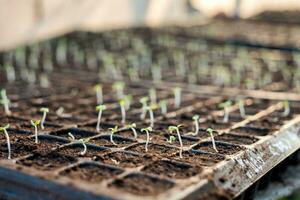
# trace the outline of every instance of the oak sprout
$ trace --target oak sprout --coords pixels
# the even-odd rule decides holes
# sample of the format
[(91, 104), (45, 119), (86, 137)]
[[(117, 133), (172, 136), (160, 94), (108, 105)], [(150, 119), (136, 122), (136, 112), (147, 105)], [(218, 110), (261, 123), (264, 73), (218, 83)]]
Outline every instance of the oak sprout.
[(171, 144), (176, 140), (176, 137), (172, 135), (171, 137), (170, 135), (168, 140), (167, 138), (167, 142)]
[(115, 82), (112, 87), (113, 87), (113, 90), (115, 90), (117, 94), (118, 99), (120, 99), (124, 98), (124, 91), (125, 83), (123, 82)]
[(161, 109), (161, 113), (165, 115), (166, 113), (167, 115), (167, 101), (165, 100), (161, 100), (159, 103), (159, 105)]
[(133, 124), (127, 125), (127, 128), (130, 128), (132, 131), (134, 135), (135, 140), (137, 137), (137, 133), (135, 127), (136, 129), (136, 123), (131, 123)]
[(147, 136), (145, 147), (145, 151), (148, 152), (148, 145), (150, 138), (149, 132), (151, 132), (153, 130), (152, 127), (149, 127), (141, 129), (141, 132), (146, 132)]
[(150, 90), (149, 88), (149, 95), (151, 104), (156, 104), (157, 102), (157, 97), (155, 88), (151, 88)]
[(0, 132), (4, 132), (7, 142), (8, 154), (8, 159), (11, 159), (11, 149), (10, 140), (7, 130), (10, 126), (8, 123), (6, 126), (2, 127), (0, 127)]
[(109, 128), (109, 129), (111, 132), (110, 136), (110, 140), (112, 144), (117, 146), (117, 144), (113, 141), (113, 137), (114, 133), (116, 133), (118, 130), (118, 126), (113, 127), (115, 128)]
[(44, 124), (46, 117), (47, 113), (49, 112), (49, 108), (44, 107), (43, 106), (40, 110), (41, 113), (42, 111), (43, 115), (41, 122), (41, 129), (44, 130), (45, 126), (44, 128)]
[(246, 117), (244, 105), (244, 100), (243, 99), (239, 99), (238, 102), (239, 109), (241, 117), (244, 118)]
[(97, 121), (96, 129), (99, 133), (100, 129), (100, 126), (102, 114), (103, 111), (106, 110), (106, 106), (104, 105), (99, 105), (97, 106), (96, 107), (96, 111), (98, 111), (98, 114)]
[(287, 100), (283, 101), (284, 111), (283, 114), (282, 112), (283, 117), (287, 117), (290, 113), (290, 107), (289, 102), (290, 101)]
[(31, 120), (31, 125), (34, 127), (35, 131), (35, 143), (38, 143), (38, 133), (37, 126), (40, 124), (40, 120), (34, 120), (36, 121)]
[(229, 107), (231, 106), (232, 102), (229, 100), (228, 100), (224, 102), (219, 104), (219, 107), (224, 109), (224, 115), (223, 122), (226, 123), (228, 122), (229, 118)]
[(93, 88), (93, 89), (96, 93), (97, 104), (102, 104), (103, 102), (103, 92), (102, 85), (100, 84), (96, 84)]
[(218, 154), (218, 150), (217, 150), (214, 138), (213, 134), (214, 130), (212, 128), (208, 128), (206, 131), (209, 133), (212, 141), (213, 148)]
[(11, 115), (11, 112), (9, 108), (10, 102), (10, 101), (7, 96), (6, 94), (6, 90), (4, 89), (2, 89), (1, 92), (1, 98), (0, 103), (3, 104), (5, 113), (7, 115)]
[(125, 104), (125, 100), (123, 99), (122, 98), (119, 102), (119, 103), (121, 110), (122, 119), (121, 123), (124, 124), (126, 123), (126, 113)]
[(199, 131), (199, 120), (200, 116), (198, 115), (194, 115), (193, 118), (195, 126), (195, 132), (191, 135), (198, 135)]
[(180, 148), (181, 146), (180, 151), (180, 158), (182, 158), (182, 156), (183, 146), (181, 136), (179, 131), (179, 127), (182, 125), (177, 125), (179, 126), (169, 126), (168, 129), (169, 132), (172, 133), (175, 131), (177, 132), (178, 137), (180, 144)]
[(181, 88), (177, 87), (175, 87), (174, 89), (173, 87), (174, 99), (174, 106), (175, 108), (179, 108), (181, 104)]
[(146, 115), (146, 111), (148, 110), (146, 110), (148, 99), (149, 101), (148, 97), (142, 97), (139, 101), (142, 105), (142, 112), (140, 117), (142, 120), (145, 119)]

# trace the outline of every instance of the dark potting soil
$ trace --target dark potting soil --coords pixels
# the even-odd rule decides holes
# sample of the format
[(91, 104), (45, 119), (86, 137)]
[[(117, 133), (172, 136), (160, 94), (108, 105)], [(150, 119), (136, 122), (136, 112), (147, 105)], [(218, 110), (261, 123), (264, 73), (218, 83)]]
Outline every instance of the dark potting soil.
[(197, 166), (192, 166), (187, 164), (179, 163), (174, 162), (165, 160), (159, 160), (161, 161), (156, 161), (151, 163), (143, 168), (142, 171), (147, 173), (154, 174), (170, 178), (181, 179), (189, 178), (198, 174), (202, 171), (201, 167)]
[(208, 141), (207, 142), (203, 142), (199, 144), (192, 148), (198, 150), (199, 150), (207, 152), (216, 153), (227, 155), (231, 155), (236, 153), (242, 150), (243, 148), (239, 146), (235, 145), (233, 145), (222, 143), (216, 141), (216, 147), (218, 151), (217, 153), (213, 148), (212, 142)]
[(241, 127), (234, 129), (231, 130), (231, 134), (232, 133), (239, 135), (244, 135), (248, 136), (246, 135), (253, 136), (264, 136), (268, 135), (271, 131), (271, 130), (266, 128), (252, 127), (244, 126), (246, 127)]
[(105, 149), (100, 148), (92, 146), (87, 144), (87, 150), (85, 154), (83, 155), (81, 155), (81, 153), (84, 149), (84, 148), (83, 144), (79, 143), (75, 143), (77, 144), (73, 144), (65, 146), (62, 147), (57, 150), (58, 152), (63, 154), (65, 155), (77, 157), (85, 157), (96, 158), (103, 154), (104, 153), (106, 153)]
[(127, 150), (136, 152), (141, 153), (151, 154), (154, 155), (154, 154), (162, 156), (170, 156), (176, 152), (177, 150), (177, 149), (170, 147), (162, 145), (150, 143), (148, 145), (148, 151), (146, 152), (145, 148), (145, 144), (141, 143), (143, 144), (137, 144), (130, 147), (125, 150)]
[(112, 184), (108, 186), (111, 187), (119, 189), (133, 194), (145, 196), (154, 196), (159, 194), (173, 187), (175, 183), (166, 180), (140, 174), (130, 174), (125, 177), (124, 178), (115, 180)]
[(230, 142), (230, 143), (242, 145), (247, 145), (255, 143), (258, 139), (252, 136), (246, 136), (238, 135), (227, 133), (220, 135), (214, 137), (215, 140), (220, 141)]
[(133, 168), (141, 166), (146, 164), (151, 161), (152, 161), (153, 158), (151, 156), (147, 155), (142, 155), (134, 153), (132, 153), (124, 151), (116, 151), (118, 152), (114, 152), (107, 154), (106, 154), (100, 157), (99, 160), (100, 161), (106, 164), (114, 165), (126, 168)]
[(81, 163), (81, 164), (74, 166), (63, 171), (60, 174), (64, 176), (67, 176), (72, 179), (78, 179), (94, 183), (98, 183), (104, 180), (108, 179), (113, 178), (122, 173), (124, 171), (123, 170), (106, 166), (97, 164), (87, 163)]
[(49, 134), (52, 135), (62, 137), (67, 139), (71, 138), (70, 137), (68, 133), (71, 133), (75, 138), (76, 139), (81, 139), (97, 135), (99, 133), (95, 132), (87, 131), (75, 128), (71, 128), (69, 129), (63, 129), (52, 132)]
[(92, 144), (99, 145), (97, 146), (114, 147), (118, 148), (122, 147), (129, 146), (129, 145), (134, 143), (135, 141), (131, 139), (127, 138), (123, 138), (119, 136), (115, 135), (113, 135), (113, 141), (118, 145), (114, 145), (110, 140), (110, 135), (101, 135), (101, 136), (93, 138), (89, 141)]
[(179, 157), (179, 154), (176, 155), (176, 160), (181, 162), (185, 162), (189, 163), (193, 165), (206, 166), (211, 166), (222, 161), (223, 160), (225, 160), (225, 156), (220, 154), (206, 152), (190, 151), (186, 151), (182, 153), (182, 158)]

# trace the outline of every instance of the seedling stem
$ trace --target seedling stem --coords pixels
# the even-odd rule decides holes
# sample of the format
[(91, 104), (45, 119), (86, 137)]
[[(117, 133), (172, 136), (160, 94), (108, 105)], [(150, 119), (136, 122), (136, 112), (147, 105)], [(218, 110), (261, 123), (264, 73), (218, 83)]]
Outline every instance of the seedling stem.
[(148, 152), (148, 145), (150, 138), (149, 132), (151, 132), (153, 130), (152, 127), (149, 127), (141, 129), (142, 132), (146, 132), (147, 136), (145, 147), (145, 151)]
[(3, 131), (5, 135), (7, 141), (8, 155), (8, 159), (11, 159), (11, 149), (10, 140), (7, 130), (10, 126), (8, 123), (6, 126), (2, 127), (0, 127), (0, 132), (2, 132)]
[(111, 130), (110, 139), (111, 143), (114, 143), (112, 144), (117, 146), (117, 144), (113, 141), (113, 137), (114, 133), (116, 133), (118, 130), (118, 126), (113, 127), (115, 128), (109, 128), (110, 132)]
[(181, 103), (181, 88), (177, 87), (176, 86), (173, 90), (174, 96), (174, 106), (176, 109), (180, 107)]
[(214, 130), (212, 128), (208, 128), (206, 131), (209, 133), (212, 141), (213, 148), (218, 154), (218, 150), (217, 150), (214, 138), (213, 134)]
[(35, 131), (35, 143), (38, 143), (38, 133), (37, 126), (40, 124), (40, 120), (34, 120), (36, 121), (31, 120), (31, 125), (34, 127)]
[(290, 107), (289, 102), (290, 101), (286, 100), (284, 102), (283, 100), (284, 111), (282, 115), (284, 116), (282, 117), (287, 117), (290, 113)]
[(233, 103), (229, 100), (228, 100), (224, 102), (220, 104), (219, 103), (219, 107), (224, 109), (224, 115), (223, 122), (226, 123), (228, 122), (229, 118), (229, 108), (232, 104)]
[(134, 135), (135, 140), (137, 137), (137, 133), (135, 127), (136, 129), (136, 125), (137, 124), (133, 123), (129, 125), (127, 125), (127, 128), (130, 128), (132, 131)]
[(103, 111), (106, 110), (106, 106), (104, 105), (99, 105), (97, 106), (96, 107), (96, 111), (98, 111), (98, 115), (96, 129), (98, 133), (100, 130), (100, 126), (102, 114)]
[(6, 90), (4, 89), (2, 89), (1, 92), (1, 98), (0, 103), (3, 104), (5, 113), (7, 115), (11, 115), (11, 112), (9, 108), (10, 101), (7, 96), (6, 94)]
[(173, 131), (176, 131), (177, 133), (180, 144), (180, 148), (181, 146), (180, 151), (180, 158), (182, 158), (182, 156), (183, 146), (181, 137), (180, 133), (179, 128), (181, 125), (177, 125), (179, 126), (170, 126), (168, 127), (168, 131), (171, 133), (173, 133)]
[(93, 87), (93, 88), (96, 93), (97, 104), (102, 104), (103, 102), (103, 92), (102, 85), (100, 84), (98, 84)]
[(41, 113), (42, 111), (43, 115), (41, 122), (41, 129), (44, 130), (45, 126), (44, 128), (44, 124), (46, 117), (46, 116), (49, 111), (49, 109), (45, 107), (41, 108), (40, 111)]

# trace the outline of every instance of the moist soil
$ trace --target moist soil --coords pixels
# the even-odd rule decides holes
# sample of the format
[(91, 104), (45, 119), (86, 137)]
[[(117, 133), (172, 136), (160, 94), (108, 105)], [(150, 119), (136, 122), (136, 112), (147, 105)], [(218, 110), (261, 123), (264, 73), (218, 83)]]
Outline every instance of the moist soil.
[(238, 127), (240, 128), (232, 129), (231, 132), (232, 133), (239, 135), (244, 135), (248, 136), (246, 135), (253, 136), (264, 136), (268, 135), (271, 131), (271, 130), (266, 128), (252, 127)]
[(177, 149), (163, 145), (156, 144), (150, 143), (148, 145), (148, 151), (146, 152), (145, 148), (145, 144), (143, 143), (141, 144), (137, 144), (130, 147), (125, 150), (127, 150), (140, 153), (144, 153), (152, 155), (158, 155), (163, 156), (165, 157), (170, 156), (176, 152), (177, 151), (178, 151)]
[(62, 147), (57, 150), (59, 153), (70, 156), (79, 157), (85, 157), (96, 158), (103, 154), (104, 153), (108, 151), (104, 151), (106, 150), (98, 147), (92, 146), (87, 144), (87, 150), (85, 154), (83, 155), (81, 155), (81, 153), (84, 149), (84, 146), (80, 143), (76, 144), (73, 144), (65, 146)]
[(182, 158), (179, 157), (179, 154), (176, 154), (176, 160), (180, 162), (185, 162), (189, 163), (193, 165), (206, 166), (212, 166), (222, 161), (223, 160), (225, 160), (225, 156), (220, 154), (205, 152), (201, 152), (193, 150), (194, 151), (186, 151), (182, 153)]
[(108, 186), (111, 187), (116, 188), (130, 193), (143, 196), (155, 196), (167, 190), (172, 188), (175, 184), (171, 182), (166, 180), (140, 174), (130, 174), (125, 177), (121, 179), (116, 180), (111, 184)]
[(247, 145), (255, 143), (258, 139), (252, 136), (246, 136), (236, 135), (228, 133), (224, 133), (226, 134), (219, 135), (214, 137), (215, 140), (219, 141), (223, 141), (235, 144), (242, 145)]
[(69, 129), (63, 129), (52, 132), (49, 134), (52, 135), (62, 137), (66, 139), (68, 139), (71, 137), (67, 134), (70, 133), (76, 138), (74, 139), (81, 139), (97, 135), (99, 133), (95, 132), (92, 132), (79, 129), (75, 128), (71, 128)]
[(228, 144), (222, 143), (216, 141), (216, 147), (218, 151), (217, 153), (213, 148), (212, 142), (208, 141), (209, 142), (203, 142), (199, 144), (192, 148), (198, 150), (199, 150), (207, 152), (216, 153), (227, 155), (232, 155), (242, 150), (243, 148), (239, 146), (235, 145)]
[(152, 157), (148, 155), (144, 155), (133, 153), (128, 152), (124, 151), (116, 151), (118, 152), (114, 152), (101, 156), (98, 160), (106, 164), (115, 165), (120, 167), (129, 168), (133, 168), (141, 166), (146, 164), (152, 161), (153, 158)]
[(194, 176), (198, 174), (202, 171), (201, 167), (197, 166), (193, 166), (186, 164), (173, 162), (165, 160), (159, 160), (161, 161), (156, 161), (151, 163), (143, 168), (142, 171), (146, 173), (154, 174), (170, 178), (179, 179), (183, 179), (188, 178)]
[(60, 174), (64, 176), (67, 176), (72, 179), (78, 179), (94, 183), (98, 183), (104, 180), (110, 179), (115, 177), (123, 172), (123, 170), (115, 168), (105, 166), (96, 164), (86, 163), (84, 163), (67, 169), (61, 172)]
[(110, 135), (103, 135), (98, 137), (92, 138), (89, 142), (89, 143), (94, 144), (100, 146), (109, 147), (113, 147), (118, 148), (128, 146), (131, 144), (133, 144), (135, 141), (128, 138), (124, 138), (119, 136), (113, 135), (113, 141), (118, 145), (114, 145), (110, 140)]

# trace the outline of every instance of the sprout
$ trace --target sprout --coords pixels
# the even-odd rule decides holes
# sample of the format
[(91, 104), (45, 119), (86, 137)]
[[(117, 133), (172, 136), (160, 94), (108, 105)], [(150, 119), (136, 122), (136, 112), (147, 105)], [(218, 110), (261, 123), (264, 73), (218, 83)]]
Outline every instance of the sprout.
[(192, 119), (194, 120), (195, 128), (195, 132), (191, 135), (198, 135), (199, 129), (199, 120), (200, 116), (198, 115), (194, 115)]
[(118, 126), (113, 127), (115, 128), (109, 128), (110, 132), (111, 131), (110, 138), (111, 144), (112, 142), (114, 146), (115, 144), (117, 147), (117, 145), (113, 140), (113, 134), (117, 132), (118, 130)]
[(212, 141), (213, 148), (218, 154), (218, 150), (217, 150), (214, 138), (213, 134), (214, 130), (212, 128), (208, 128), (206, 131), (209, 133)]
[(68, 132), (69, 140), (71, 141), (75, 141), (76, 140), (74, 136), (71, 132)]
[(98, 111), (98, 115), (96, 129), (99, 133), (100, 130), (100, 126), (101, 118), (103, 110), (106, 110), (106, 106), (104, 105), (100, 105), (96, 106), (96, 111)]
[(77, 141), (78, 142), (82, 143), (83, 147), (84, 147), (83, 151), (80, 152), (80, 155), (84, 156), (86, 154), (87, 148), (86, 143), (88, 143), (90, 139), (88, 138), (84, 139), (76, 140), (74, 136), (71, 132), (68, 133), (69, 137), (69, 140), (74, 143)]
[(145, 114), (148, 110), (150, 117), (150, 127), (153, 127), (154, 125), (154, 115), (153, 110), (157, 109), (157, 105), (155, 104), (154, 104), (150, 106), (147, 106), (143, 109), (145, 109)]
[(142, 112), (140, 117), (142, 120), (145, 119), (146, 113), (147, 110), (146, 110), (148, 99), (148, 97), (142, 97), (139, 101), (142, 105)]
[(145, 151), (148, 152), (148, 144), (150, 139), (149, 132), (151, 132), (153, 130), (152, 127), (149, 127), (141, 129), (142, 132), (146, 132), (147, 136), (145, 147)]
[(181, 101), (181, 88), (177, 87), (175, 87), (174, 89), (173, 87), (174, 99), (174, 106), (176, 109), (180, 107)]
[(100, 84), (96, 84), (93, 88), (94, 91), (96, 92), (97, 104), (102, 104), (103, 102), (103, 92), (102, 85)]
[(137, 133), (135, 127), (136, 129), (136, 125), (137, 124), (133, 123), (129, 125), (127, 125), (127, 128), (130, 128), (132, 131), (134, 135), (135, 140), (137, 137)]
[(118, 99), (120, 99), (124, 98), (124, 91), (125, 83), (123, 82), (115, 82), (112, 87), (113, 87), (113, 90), (115, 90), (117, 94)]
[(38, 143), (38, 132), (37, 127), (40, 123), (40, 120), (34, 120), (36, 121), (31, 120), (31, 124), (35, 129), (35, 143)]
[(6, 90), (4, 89), (2, 89), (1, 92), (1, 98), (0, 103), (3, 104), (6, 116), (7, 115), (11, 115), (11, 112), (9, 108), (10, 102), (10, 101), (7, 96), (6, 94)]
[(45, 126), (44, 128), (44, 124), (46, 117), (46, 116), (49, 111), (49, 109), (45, 107), (42, 107), (40, 110), (41, 113), (42, 111), (43, 115), (41, 122), (41, 129), (44, 130)]
[(124, 98), (125, 104), (126, 105), (124, 105), (126, 110), (129, 110), (131, 105), (132, 99), (133, 98), (132, 95), (126, 95)]
[(122, 98), (119, 102), (119, 103), (121, 110), (122, 119), (121, 123), (124, 124), (126, 123), (126, 113), (125, 104), (125, 100), (123, 99)]
[(179, 127), (182, 125), (177, 125), (179, 126), (169, 126), (168, 129), (169, 132), (172, 133), (175, 131), (177, 132), (178, 137), (180, 144), (181, 148), (180, 149), (180, 158), (182, 158), (182, 156), (183, 146), (181, 136), (179, 131)]
[(165, 100), (161, 100), (159, 103), (159, 105), (161, 109), (161, 113), (165, 115), (166, 113), (167, 115), (167, 101)]
[(229, 107), (231, 106), (232, 102), (229, 100), (228, 100), (224, 102), (219, 104), (219, 107), (224, 109), (224, 115), (223, 122), (226, 123), (228, 122), (229, 116)]
[(289, 101), (288, 100), (284, 100), (283, 103), (284, 108), (284, 112), (282, 114), (283, 117), (287, 117), (290, 113), (290, 108)]
[(167, 138), (167, 142), (171, 144), (176, 140), (176, 137), (172, 135), (171, 137), (170, 135), (168, 140)]
[(151, 103), (152, 104), (156, 104), (157, 102), (157, 97), (155, 88), (151, 88), (150, 90), (149, 88), (149, 95)]
[(9, 134), (8, 136), (7, 130), (10, 126), (8, 123), (6, 126), (2, 127), (0, 127), (0, 132), (4, 132), (7, 142), (8, 154), (8, 159), (11, 159), (11, 148)]
[(246, 117), (244, 105), (244, 100), (243, 99), (239, 99), (238, 102), (239, 109), (241, 117), (244, 118)]

